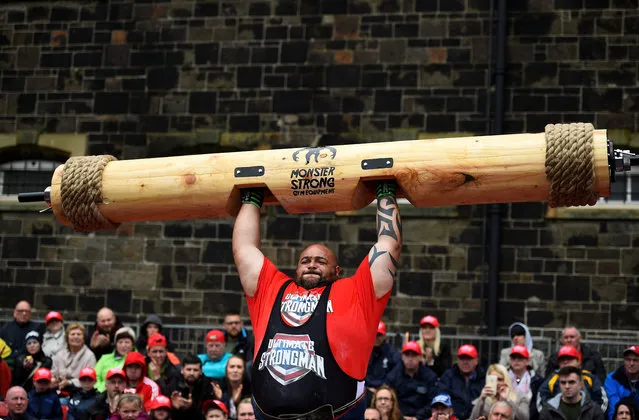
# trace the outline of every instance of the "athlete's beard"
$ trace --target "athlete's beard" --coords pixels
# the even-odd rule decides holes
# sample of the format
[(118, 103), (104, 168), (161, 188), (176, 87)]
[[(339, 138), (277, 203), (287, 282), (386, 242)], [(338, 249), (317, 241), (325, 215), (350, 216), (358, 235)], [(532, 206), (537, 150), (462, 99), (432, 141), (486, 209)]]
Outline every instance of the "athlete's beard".
[[(326, 286), (333, 281), (324, 277), (321, 273), (315, 272), (305, 272), (301, 276), (297, 278), (297, 284), (307, 290), (312, 290), (310, 289)], [(310, 279), (303, 277), (307, 274), (314, 274), (319, 277), (316, 279)]]

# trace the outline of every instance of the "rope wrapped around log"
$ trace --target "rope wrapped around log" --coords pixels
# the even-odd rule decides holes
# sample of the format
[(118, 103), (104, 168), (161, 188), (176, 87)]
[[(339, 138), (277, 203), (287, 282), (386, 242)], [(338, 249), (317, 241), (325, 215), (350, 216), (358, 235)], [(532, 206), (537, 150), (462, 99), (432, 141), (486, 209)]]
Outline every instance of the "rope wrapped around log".
[(598, 195), (594, 190), (595, 177), (593, 137), (594, 127), (591, 123), (571, 123), (569, 124), (549, 124), (545, 126), (546, 149), (545, 173), (550, 183), (549, 206), (554, 207), (559, 207), (593, 205), (597, 203)]
[(87, 232), (98, 230), (114, 230), (120, 225), (113, 223), (103, 216), (98, 207), (103, 200), (102, 193), (102, 176), (105, 167), (108, 163), (117, 159), (109, 154), (99, 156), (88, 156), (72, 157), (65, 163), (61, 186), (61, 198), (62, 206), (65, 216), (70, 220), (74, 231)]

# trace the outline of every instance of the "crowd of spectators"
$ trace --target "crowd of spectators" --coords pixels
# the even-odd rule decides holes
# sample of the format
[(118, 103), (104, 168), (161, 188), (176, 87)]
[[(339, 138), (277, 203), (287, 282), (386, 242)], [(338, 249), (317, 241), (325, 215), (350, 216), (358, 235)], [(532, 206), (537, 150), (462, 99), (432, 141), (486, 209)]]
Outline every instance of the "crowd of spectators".
[[(253, 338), (238, 312), (226, 313), (221, 329), (211, 329), (203, 338), (205, 353), (179, 356), (163, 331), (162, 319), (154, 313), (148, 316), (137, 333), (132, 327), (123, 324), (109, 307), (98, 310), (94, 327), (87, 331), (81, 323), (65, 323), (62, 313), (48, 312), (43, 325), (31, 320), (31, 305), (22, 300), (16, 305), (12, 319), (0, 329), (0, 419), (100, 420), (115, 419), (165, 419), (188, 420), (213, 419), (255, 419), (251, 398), (250, 372), (254, 348)], [(535, 348), (529, 329), (523, 323), (513, 323), (509, 329), (512, 344), (501, 350), (492, 364), (482, 366), (477, 348), (467, 343), (453, 350), (442, 338), (437, 317), (426, 315), (419, 323), (419, 340), (405, 341), (399, 350), (389, 343), (386, 325), (382, 322), (378, 325), (377, 338), (369, 361), (365, 384), (370, 405), (363, 418), (370, 420), (637, 420), (639, 368), (639, 346), (630, 346), (623, 353), (624, 363), (612, 372), (606, 372), (599, 353), (583, 344), (578, 329), (570, 326), (563, 330), (560, 349), (549, 355)]]

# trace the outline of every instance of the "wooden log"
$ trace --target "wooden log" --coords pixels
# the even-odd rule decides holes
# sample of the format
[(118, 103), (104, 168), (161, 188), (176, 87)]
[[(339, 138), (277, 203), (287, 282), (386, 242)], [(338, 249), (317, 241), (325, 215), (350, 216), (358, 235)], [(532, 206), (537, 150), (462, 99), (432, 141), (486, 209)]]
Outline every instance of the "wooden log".
[[(419, 140), (297, 149), (283, 149), (116, 161), (107, 164), (102, 177), (102, 201), (98, 210), (113, 223), (160, 220), (177, 220), (236, 216), (240, 205), (239, 190), (248, 187), (264, 187), (268, 189), (265, 205), (279, 204), (290, 214), (343, 211), (360, 209), (374, 201), (375, 180), (395, 178), (401, 190), (400, 194), (417, 207), (451, 205), (535, 201), (548, 200), (550, 186), (545, 174), (546, 142), (544, 133)], [(605, 198), (610, 192), (606, 130), (594, 130), (595, 192)], [(62, 209), (60, 193), (61, 179), (64, 168), (62, 164), (54, 173), (51, 188), (51, 202), (55, 215), (62, 224), (70, 224)]]

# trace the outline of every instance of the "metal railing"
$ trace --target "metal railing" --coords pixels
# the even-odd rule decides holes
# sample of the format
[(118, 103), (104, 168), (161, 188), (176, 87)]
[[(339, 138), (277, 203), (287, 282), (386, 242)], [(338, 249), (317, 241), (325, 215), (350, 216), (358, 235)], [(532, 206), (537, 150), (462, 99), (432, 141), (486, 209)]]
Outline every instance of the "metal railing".
[[(181, 357), (187, 354), (205, 353), (205, 345), (204, 338), (207, 332), (212, 329), (222, 329), (221, 325), (191, 324), (163, 324), (163, 333), (175, 348), (175, 352)], [(499, 361), (501, 350), (511, 346), (511, 339), (507, 336), (490, 337), (475, 335), (442, 335), (441, 340), (450, 346), (454, 361), (456, 354), (455, 349), (464, 344), (473, 344), (478, 350), (481, 365), (486, 366)], [(623, 363), (623, 351), (634, 343), (615, 340), (592, 340), (583, 339), (582, 343), (599, 352), (607, 372), (611, 372)], [(544, 353), (547, 359), (560, 347), (560, 342), (548, 337), (533, 337), (534, 347)], [(400, 349), (407, 337), (411, 340), (419, 340), (419, 333), (388, 332), (387, 337), (388, 341), (395, 347)], [(85, 321), (73, 321), (84, 325), (90, 332), (95, 322)], [(127, 324), (139, 335), (140, 330), (140, 324)], [(5, 317), (0, 323), (3, 324), (9, 320)], [(246, 326), (247, 330), (251, 330), (251, 326)], [(39, 323), (44, 320), (34, 320)], [(67, 325), (72, 321), (66, 321)], [(627, 334), (629, 338), (632, 334)]]

